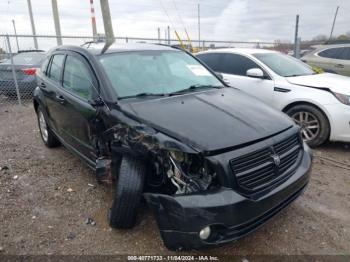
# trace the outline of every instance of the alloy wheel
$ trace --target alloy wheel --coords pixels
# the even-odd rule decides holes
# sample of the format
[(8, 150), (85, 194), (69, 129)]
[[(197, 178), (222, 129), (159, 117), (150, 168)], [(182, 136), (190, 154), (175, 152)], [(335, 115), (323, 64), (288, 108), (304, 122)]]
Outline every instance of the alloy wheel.
[(39, 112), (39, 125), (40, 131), (42, 138), (45, 141), (43, 142), (47, 142), (48, 140), (48, 132), (47, 125), (43, 114), (40, 110)]
[(320, 123), (316, 116), (313, 114), (309, 112), (304, 111), (300, 111), (291, 116), (293, 117), (292, 118), (296, 124), (298, 124), (301, 128), (301, 132), (302, 136), (305, 141), (309, 141), (313, 140), (319, 135), (320, 131)]

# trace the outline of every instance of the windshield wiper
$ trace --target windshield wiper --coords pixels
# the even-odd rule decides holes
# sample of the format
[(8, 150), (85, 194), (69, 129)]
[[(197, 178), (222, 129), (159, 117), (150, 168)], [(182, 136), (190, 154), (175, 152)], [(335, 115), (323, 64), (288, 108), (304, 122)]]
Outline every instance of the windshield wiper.
[(141, 93), (133, 95), (121, 97), (120, 96), (119, 100), (131, 98), (147, 97), (155, 97), (164, 96), (167, 94), (161, 93), (157, 93), (143, 92), (145, 93)]
[(192, 85), (187, 88), (185, 88), (185, 89), (174, 92), (167, 94), (170, 96), (183, 94), (187, 92), (200, 89), (209, 88), (215, 88), (219, 89), (225, 87), (223, 86), (206, 85), (201, 85), (197, 84), (199, 85)]

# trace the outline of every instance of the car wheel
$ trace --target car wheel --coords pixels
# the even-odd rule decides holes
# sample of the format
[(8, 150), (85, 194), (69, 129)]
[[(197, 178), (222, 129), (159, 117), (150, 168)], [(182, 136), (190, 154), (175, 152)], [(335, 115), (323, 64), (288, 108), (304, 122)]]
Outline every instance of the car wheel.
[(116, 190), (112, 206), (108, 213), (108, 217), (109, 223), (111, 227), (116, 228), (124, 229), (131, 228), (135, 225), (136, 221), (137, 210), (139, 206), (142, 193), (143, 189), (145, 173), (146, 169), (144, 164), (140, 161), (128, 156), (124, 156), (121, 162), (119, 173), (117, 176), (116, 186)]
[(40, 105), (39, 108), (37, 110), (37, 114), (39, 129), (41, 136), (42, 139), (44, 143), (48, 148), (52, 148), (60, 146), (60, 142), (55, 136), (47, 124), (43, 111), (43, 110)]
[(330, 125), (327, 118), (323, 112), (317, 108), (313, 106), (309, 105), (298, 105), (291, 108), (286, 112), (294, 121), (297, 124), (301, 127), (301, 134), (304, 140), (309, 146), (314, 147), (318, 146), (322, 144), (329, 138), (330, 130)]

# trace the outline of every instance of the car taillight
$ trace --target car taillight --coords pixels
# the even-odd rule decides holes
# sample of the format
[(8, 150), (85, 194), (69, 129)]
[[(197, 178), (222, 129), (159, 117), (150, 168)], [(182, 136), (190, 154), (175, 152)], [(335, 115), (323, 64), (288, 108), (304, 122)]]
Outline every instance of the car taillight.
[(27, 75), (35, 75), (37, 69), (35, 68), (25, 68), (27, 69), (22, 69), (22, 72)]

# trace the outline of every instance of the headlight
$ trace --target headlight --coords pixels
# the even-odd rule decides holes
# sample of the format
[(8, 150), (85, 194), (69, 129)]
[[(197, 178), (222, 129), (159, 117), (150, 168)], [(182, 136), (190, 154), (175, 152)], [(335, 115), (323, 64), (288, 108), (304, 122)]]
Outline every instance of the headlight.
[(169, 152), (171, 157), (178, 162), (180, 162), (180, 163), (184, 161), (185, 157), (184, 153), (180, 151), (171, 151)]
[(187, 154), (180, 151), (169, 151), (169, 164), (166, 171), (167, 176), (171, 181), (171, 182), (176, 188), (175, 194), (185, 194), (202, 191), (206, 190), (213, 187), (218, 187), (215, 170), (210, 163), (199, 155), (191, 154)]
[(338, 100), (342, 103), (346, 105), (350, 105), (350, 96), (348, 95), (338, 93), (334, 92), (333, 93)]

